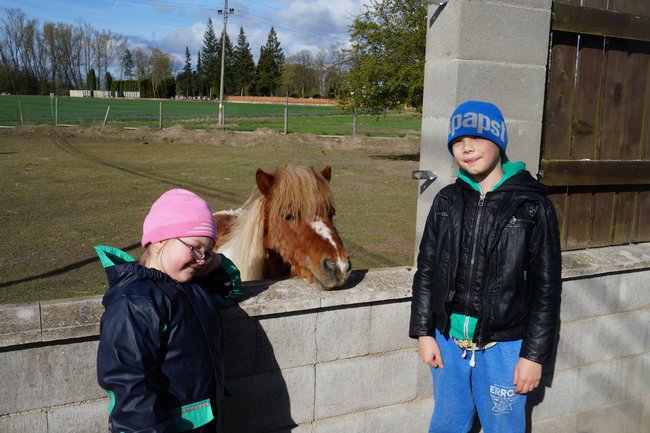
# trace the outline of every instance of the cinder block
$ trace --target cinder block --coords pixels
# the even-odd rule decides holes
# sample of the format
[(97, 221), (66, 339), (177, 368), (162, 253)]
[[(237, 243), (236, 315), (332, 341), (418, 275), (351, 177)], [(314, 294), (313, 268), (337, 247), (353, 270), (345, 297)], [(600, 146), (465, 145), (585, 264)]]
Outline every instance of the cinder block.
[(313, 433), (339, 433), (343, 432), (350, 433), (365, 433), (365, 412), (364, 412), (341, 416), (319, 420), (316, 420), (313, 425)]
[(302, 314), (289, 316), (260, 319), (257, 327), (256, 372), (289, 368), (303, 365), (314, 364), (316, 360), (316, 314)]
[(349, 309), (352, 305), (365, 305), (372, 302), (391, 301), (398, 299), (408, 298), (410, 295), (410, 289), (413, 272), (411, 267), (403, 266), (396, 267), (375, 269), (371, 272), (364, 271), (360, 271), (351, 275), (348, 283), (351, 286), (344, 290), (332, 291), (323, 291), (319, 292), (322, 308), (344, 306)]
[(225, 353), (224, 357), (225, 373), (227, 378), (235, 377), (254, 374), (255, 370), (257, 335), (256, 331), (257, 327), (257, 320), (250, 318), (244, 318), (242, 319), (228, 319), (223, 321), (224, 327), (224, 343)]
[(436, 3), (430, 4), (427, 16), (427, 35), (425, 61), (427, 62), (434, 61), (440, 58), (447, 58), (458, 57), (460, 42), (461, 15), (462, 9), (460, 1), (452, 1), (441, 7)]
[(569, 415), (543, 420), (536, 421), (532, 423), (532, 431), (536, 433), (577, 433), (577, 414), (569, 414)]
[(589, 278), (577, 280), (564, 281), (563, 285), (561, 307), (561, 319), (563, 324), (573, 321), (611, 314), (617, 311), (620, 282), (620, 276), (616, 275), (610, 276), (601, 276), (597, 278)]
[(387, 304), (377, 305), (370, 307), (370, 353), (387, 352), (404, 349), (411, 349), (417, 345), (417, 340), (409, 338), (408, 333), (411, 301), (403, 301)]
[(591, 410), (603, 405), (612, 404), (619, 401), (637, 398), (643, 394), (647, 385), (638, 379), (644, 377), (643, 367), (648, 355), (644, 354), (639, 356), (635, 356), (596, 363), (591, 365), (579, 368), (577, 387), (572, 391), (576, 402), (576, 410)]
[(256, 316), (278, 314), (315, 309), (320, 308), (320, 299), (317, 288), (303, 279), (295, 278), (276, 282), (270, 281), (266, 281), (244, 284), (244, 289), (248, 298), (239, 304), (239, 308), (248, 316)]
[(320, 364), (316, 365), (316, 419), (326, 418), (380, 407), (407, 401), (414, 400), (416, 392), (416, 376), (417, 360), (412, 351), (400, 351), (382, 355), (362, 357)]
[(99, 322), (104, 310), (101, 304), (101, 297), (95, 297), (87, 299), (78, 299), (45, 301), (41, 302), (41, 314), (43, 341), (50, 341), (91, 336), (95, 336), (99, 334)]
[(505, 3), (510, 5), (523, 6), (529, 8), (533, 8), (546, 10), (550, 10), (552, 6), (552, 0), (490, 0), (491, 2), (496, 3)]
[(363, 355), (369, 353), (370, 337), (370, 307), (362, 307), (324, 311), (318, 313), (316, 320), (316, 339), (317, 361), (321, 362)]
[(632, 355), (637, 355), (647, 351), (646, 340), (650, 325), (650, 310), (641, 310), (639, 311), (602, 316), (591, 319), (561, 324), (560, 337), (558, 344), (558, 356), (555, 368), (567, 368), (620, 358)]
[(634, 272), (617, 275), (620, 277), (620, 285), (619, 296), (618, 311), (627, 311), (641, 309), (650, 307), (650, 290), (647, 289), (647, 283), (650, 278), (650, 271), (644, 271), (642, 272)]
[[(641, 422), (641, 426), (650, 426), (650, 394), (646, 394), (641, 400), (642, 406), (643, 406), (642, 413)], [(650, 370), (646, 370), (646, 371), (650, 371)]]
[(534, 406), (532, 413), (532, 417), (533, 421), (548, 419), (563, 416), (573, 413), (576, 409), (576, 391), (578, 388), (578, 373), (577, 369), (556, 371), (551, 374), (544, 375), (539, 389), (529, 396), (528, 403)]
[[(423, 99), (423, 127), (424, 125), (424, 119), (433, 118), (437, 118), (444, 119), (446, 124), (445, 131), (448, 129), (448, 121), (456, 106), (465, 99), (459, 100), (458, 92), (461, 90), (458, 86), (459, 81), (460, 67), (463, 61), (450, 59), (435, 59), (433, 60), (427, 60), (425, 64), (425, 77)], [(442, 146), (446, 143), (446, 140), (437, 143)]]
[(37, 432), (48, 432), (47, 425), (47, 414), (43, 411), (36, 411), (32, 412), (17, 414), (6, 416), (0, 416), (0, 433)]
[(48, 433), (84, 433), (108, 431), (108, 399), (103, 399), (83, 403), (63, 406), (48, 410), (47, 418), (48, 424)]
[(417, 358), (417, 399), (430, 398), (433, 396), (433, 384), (431, 371), (429, 365), (421, 361), (416, 350), (413, 355)]
[(25, 303), (27, 304), (5, 305), (0, 305), (0, 347), (4, 347), (41, 341), (41, 332), (39, 303)]
[(459, 39), (459, 52), (454, 57), (465, 59), (488, 61), (500, 63), (537, 65), (545, 68), (547, 64), (551, 10), (523, 8), (504, 3), (465, 1), (462, 4), (462, 26), (457, 30)]
[(647, 425), (643, 426), (640, 422), (643, 414), (643, 403), (639, 400), (628, 400), (611, 405), (603, 406), (590, 410), (577, 413), (577, 423), (579, 432), (599, 433), (638, 433), (647, 432)]
[(7, 352), (0, 352), (0, 377), (2, 377), (2, 397), (0, 401), (0, 415), (101, 398), (105, 396), (97, 384), (96, 377), (96, 365), (97, 341), (62, 345), (57, 345)]
[(285, 428), (312, 421), (314, 412), (314, 367), (308, 366), (266, 373), (240, 378), (227, 380), (225, 386), (231, 392), (232, 396), (226, 399), (224, 406), (224, 419), (226, 430), (230, 433), (264, 431)]
[(433, 406), (433, 398), (422, 400), (417, 400), (407, 403), (385, 407), (367, 412), (366, 419), (365, 432), (380, 433), (411, 432), (424, 432), (428, 430)]
[(534, 176), (538, 173), (540, 160), (539, 155), (539, 147), (541, 142), (542, 126), (541, 118), (537, 121), (510, 120), (506, 122), (507, 126), (509, 139), (507, 151), (508, 156), (511, 161), (523, 161), (526, 165), (527, 170)]
[(308, 423), (309, 424), (302, 424), (295, 427), (288, 427), (277, 430), (275, 430), (270, 433), (312, 433), (313, 429), (312, 424)]

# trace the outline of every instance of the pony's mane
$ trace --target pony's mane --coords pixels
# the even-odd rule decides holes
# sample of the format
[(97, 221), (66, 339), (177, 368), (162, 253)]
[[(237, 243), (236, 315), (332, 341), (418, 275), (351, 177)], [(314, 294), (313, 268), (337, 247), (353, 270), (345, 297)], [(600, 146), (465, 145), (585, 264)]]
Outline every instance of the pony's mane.
[(308, 221), (312, 220), (318, 216), (325, 217), (333, 206), (333, 195), (328, 182), (322, 175), (311, 167), (295, 166), (288, 165), (275, 171), (275, 183), (269, 209), (271, 218), (277, 217), (282, 218), (288, 214), (299, 216)]
[(247, 201), (241, 209), (238, 216), (234, 221), (231, 231), (224, 236), (225, 242), (218, 250), (234, 262), (241, 272), (241, 279), (245, 281), (263, 279), (263, 273), (264, 249), (263, 240), (263, 223), (264, 219), (263, 210), (263, 201), (264, 197), (256, 190)]
[(333, 206), (333, 196), (327, 180), (318, 172), (312, 168), (297, 166), (287, 166), (276, 170), (273, 190), (269, 198), (265, 197), (256, 187), (253, 193), (241, 209), (234, 221), (230, 232), (224, 235), (224, 243), (217, 250), (232, 260), (240, 270), (242, 280), (258, 280), (263, 278), (263, 268), (265, 256), (264, 245), (264, 209), (265, 205), (269, 207), (269, 218), (285, 218), (288, 213), (309, 221), (319, 217), (327, 217)]

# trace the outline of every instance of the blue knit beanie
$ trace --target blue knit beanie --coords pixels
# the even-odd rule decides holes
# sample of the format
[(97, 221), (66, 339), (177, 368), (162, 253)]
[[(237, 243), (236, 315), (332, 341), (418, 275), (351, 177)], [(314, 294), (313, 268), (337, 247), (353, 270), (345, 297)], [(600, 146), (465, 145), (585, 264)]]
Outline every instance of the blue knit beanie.
[(502, 114), (498, 107), (492, 103), (480, 101), (466, 101), (457, 107), (450, 118), (448, 136), (448, 150), (453, 156), (452, 145), (452, 141), (458, 137), (467, 136), (478, 136), (489, 140), (493, 142), (500, 148), (503, 155), (505, 155), (508, 140), (506, 125)]

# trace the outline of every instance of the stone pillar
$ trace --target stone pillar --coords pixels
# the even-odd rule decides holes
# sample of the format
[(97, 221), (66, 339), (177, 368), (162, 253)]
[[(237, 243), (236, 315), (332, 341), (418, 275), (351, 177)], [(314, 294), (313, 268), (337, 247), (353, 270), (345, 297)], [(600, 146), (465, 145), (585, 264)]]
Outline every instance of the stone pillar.
[(503, 111), (509, 134), (508, 155), (512, 161), (522, 160), (533, 175), (537, 173), (539, 164), (552, 0), (450, 0), (444, 4), (439, 0), (429, 6), (422, 125), (420, 169), (430, 170), (438, 176), (437, 180), (423, 192), (419, 192), (416, 229), (416, 255), (423, 229), (433, 198), (441, 188), (455, 180), (457, 168), (446, 147), (448, 120), (455, 107), (466, 100), (486, 100), (494, 103)]

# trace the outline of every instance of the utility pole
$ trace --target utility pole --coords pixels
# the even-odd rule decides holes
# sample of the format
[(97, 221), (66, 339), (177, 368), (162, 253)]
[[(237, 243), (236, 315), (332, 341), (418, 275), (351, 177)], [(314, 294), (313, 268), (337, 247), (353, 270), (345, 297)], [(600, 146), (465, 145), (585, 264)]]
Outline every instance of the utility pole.
[(218, 14), (223, 15), (224, 19), (223, 22), (222, 45), (221, 71), (220, 78), (220, 86), (219, 109), (219, 118), (218, 116), (219, 125), (223, 128), (225, 127), (224, 116), (224, 108), (223, 104), (224, 90), (224, 79), (225, 59), (226, 35), (227, 19), (228, 15), (234, 13), (234, 8), (228, 8), (228, 0), (224, 0), (224, 9), (218, 10)]

